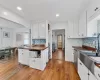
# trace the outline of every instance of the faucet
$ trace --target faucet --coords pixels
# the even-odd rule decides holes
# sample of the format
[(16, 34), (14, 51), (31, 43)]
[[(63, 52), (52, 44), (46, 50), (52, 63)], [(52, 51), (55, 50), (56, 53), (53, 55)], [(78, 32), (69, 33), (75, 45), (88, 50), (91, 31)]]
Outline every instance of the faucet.
[(100, 53), (100, 40), (99, 42), (100, 37), (100, 33), (99, 32), (97, 36), (98, 46), (96, 55), (98, 56)]

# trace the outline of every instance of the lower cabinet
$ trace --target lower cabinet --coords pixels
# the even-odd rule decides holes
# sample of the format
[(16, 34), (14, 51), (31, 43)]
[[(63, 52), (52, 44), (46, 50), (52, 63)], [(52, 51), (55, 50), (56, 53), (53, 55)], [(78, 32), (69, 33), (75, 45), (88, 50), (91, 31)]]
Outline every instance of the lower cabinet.
[(99, 68), (96, 66), (95, 65), (94, 71), (95, 77), (96, 75), (97, 80), (100, 80), (100, 68)]
[(39, 69), (40, 70), (44, 70), (45, 66), (46, 68), (46, 63), (44, 62), (39, 58), (30, 58), (29, 62), (29, 66), (32, 68)]
[(27, 65), (29, 64), (29, 50), (25, 49), (18, 49), (18, 62), (22, 64)]
[(85, 66), (80, 60), (79, 58), (78, 60), (78, 72), (81, 80), (88, 80), (88, 70)]
[(26, 49), (18, 49), (18, 62), (24, 65), (28, 65), (29, 67), (41, 70), (44, 70), (46, 66), (46, 64), (48, 61), (48, 47), (47, 49), (39, 51), (30, 51)]
[(82, 60), (78, 59), (78, 72), (81, 80), (97, 80), (97, 79), (88, 69), (81, 61)]
[(89, 70), (89, 80), (97, 80), (97, 79)]

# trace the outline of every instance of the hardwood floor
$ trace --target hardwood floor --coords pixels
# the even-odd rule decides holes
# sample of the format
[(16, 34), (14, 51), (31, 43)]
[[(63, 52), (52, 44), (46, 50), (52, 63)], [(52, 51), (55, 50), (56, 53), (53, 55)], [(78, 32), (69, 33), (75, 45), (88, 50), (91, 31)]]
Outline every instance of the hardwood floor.
[[(0, 63), (0, 80), (80, 80), (75, 68), (73, 63), (64, 61), (64, 58), (63, 61), (60, 57), (61, 60), (58, 60), (57, 55), (56, 58), (54, 58), (48, 62), (48, 63), (44, 71), (42, 71), (30, 68), (31, 67), (19, 65), (17, 61), (17, 58), (13, 59), (6, 63)], [(11, 75), (8, 79), (7, 77), (11, 72), (12, 71), (16, 69), (18, 69), (18, 70), (15, 74), (11, 74)]]
[(53, 59), (64, 60), (65, 60), (65, 58), (64, 51), (61, 49), (57, 49), (56, 51), (52, 53), (53, 57), (52, 55)]

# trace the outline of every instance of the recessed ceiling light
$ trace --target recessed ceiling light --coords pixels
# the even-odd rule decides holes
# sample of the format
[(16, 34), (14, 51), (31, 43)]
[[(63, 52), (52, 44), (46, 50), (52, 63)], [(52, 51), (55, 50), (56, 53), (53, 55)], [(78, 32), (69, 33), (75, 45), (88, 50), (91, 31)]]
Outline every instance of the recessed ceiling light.
[(22, 8), (18, 6), (17, 8), (20, 12), (22, 9)]
[(59, 17), (61, 15), (57, 14), (56, 13), (56, 17)]
[(8, 15), (8, 13), (7, 12), (3, 12), (4, 15)]

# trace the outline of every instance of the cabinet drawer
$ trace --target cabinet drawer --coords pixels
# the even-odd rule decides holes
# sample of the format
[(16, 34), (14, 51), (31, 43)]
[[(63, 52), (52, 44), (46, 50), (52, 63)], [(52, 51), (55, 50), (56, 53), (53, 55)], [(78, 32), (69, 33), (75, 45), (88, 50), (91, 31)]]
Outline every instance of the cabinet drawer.
[(44, 61), (40, 59), (42, 58), (30, 58), (29, 62), (29, 66), (36, 69), (43, 70), (44, 70), (44, 69), (46, 65), (46, 63), (42, 62)]
[(94, 72), (97, 79), (100, 80), (100, 67), (99, 69), (96, 65), (94, 68)]

